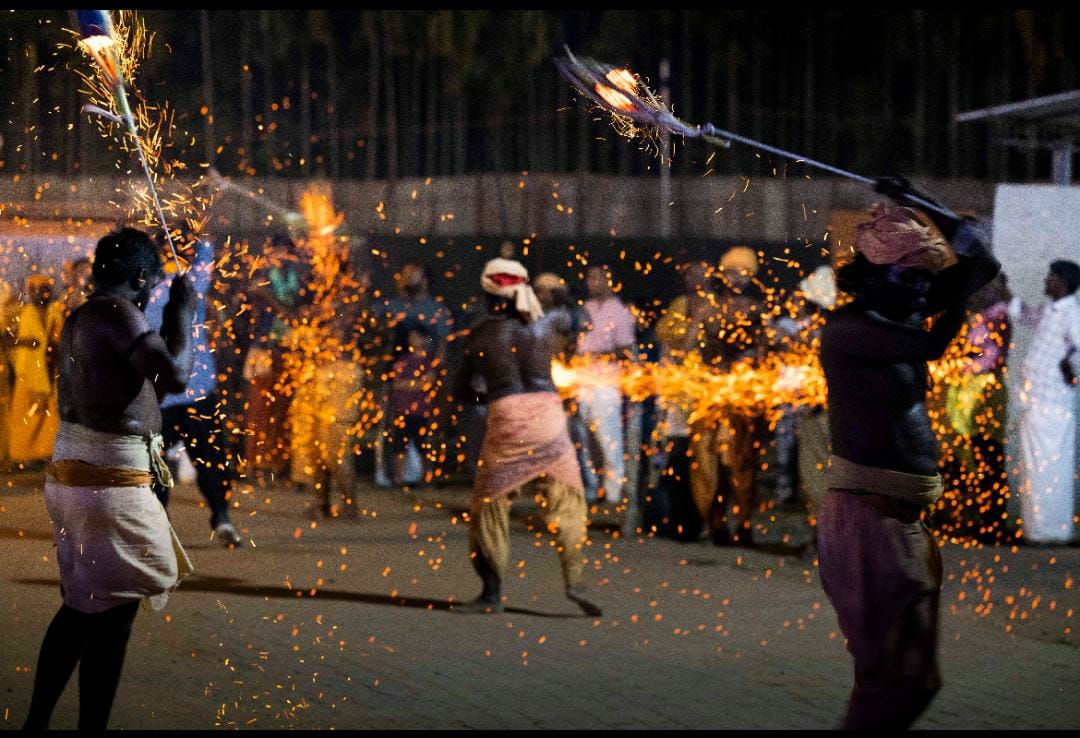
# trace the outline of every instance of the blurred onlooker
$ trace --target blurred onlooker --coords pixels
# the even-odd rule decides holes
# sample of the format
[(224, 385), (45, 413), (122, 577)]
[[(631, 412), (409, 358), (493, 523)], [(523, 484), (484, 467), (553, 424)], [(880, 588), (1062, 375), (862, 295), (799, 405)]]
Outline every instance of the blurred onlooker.
[[(626, 479), (624, 496), (628, 500), (622, 531), (628, 534), (645, 524), (646, 489), (650, 480), (650, 470), (648, 460), (651, 455), (653, 430), (656, 424), (656, 395), (649, 395), (643, 398), (636, 398), (626, 395), (624, 399)], [(631, 303), (629, 307), (635, 318), (635, 361), (645, 364), (657, 364), (660, 359), (660, 343), (655, 331), (656, 311), (641, 308)]]
[(288, 332), (288, 319), (298, 308), (306, 291), (309, 272), (295, 243), (288, 236), (274, 236), (268, 247), (269, 266), (250, 297), (256, 317), (252, 330), (252, 340), (245, 359), (242, 375), (247, 382), (246, 425), (250, 432), (245, 435), (244, 457), (253, 467), (274, 474), (283, 475), (287, 464), (286, 452), (289, 447), (287, 424), (290, 397), (280, 384), (285, 372), (285, 355), (282, 342)]
[(578, 412), (588, 431), (593, 464), (591, 469), (584, 468), (587, 501), (594, 502), (598, 497), (598, 488), (602, 485), (605, 501), (615, 506), (622, 502), (625, 477), (624, 428), (618, 361), (632, 361), (635, 357), (635, 334), (636, 322), (631, 312), (615, 294), (609, 270), (604, 266), (590, 266), (587, 272), (586, 284), (589, 298), (584, 304), (589, 326), (579, 339), (576, 352), (590, 363), (588, 386), (580, 387), (578, 395)]
[(575, 352), (579, 334), (587, 320), (586, 313), (582, 308), (575, 304), (563, 279), (554, 273), (545, 272), (538, 275), (533, 281), (533, 289), (545, 313), (561, 310), (567, 311), (571, 320), (571, 330), (567, 337), (566, 342), (559, 353), (559, 357), (565, 360), (572, 356)]
[[(416, 262), (408, 262), (395, 277), (397, 296), (390, 299), (386, 305), (392, 327), (418, 324), (424, 326), (428, 333), (435, 343), (435, 351), (439, 356), (443, 356), (446, 340), (453, 328), (451, 313), (442, 302), (430, 294), (430, 279), (426, 266)], [(405, 347), (399, 344), (398, 353), (403, 353)]]
[(405, 465), (409, 446), (413, 445), (421, 456), (422, 478), (426, 479), (424, 458), (426, 449), (430, 446), (430, 426), (438, 363), (431, 335), (426, 326), (419, 324), (411, 324), (405, 330), (407, 350), (398, 358), (393, 367), (389, 403), (388, 445), (392, 453), (392, 480), (395, 485), (405, 485)]
[[(952, 429), (961, 439), (960, 444), (951, 444), (954, 464), (966, 493), (959, 502), (961, 523), (975, 528), (974, 536), (985, 543), (1005, 538), (1003, 525), (1006, 508), (1007, 478), (1004, 454), (1007, 394), (1004, 375), (1011, 336), (1008, 302), (1011, 297), (1003, 271), (998, 277), (973, 295), (968, 304), (969, 313), (966, 325), (961, 334), (965, 336), (964, 349), (958, 380), (947, 387), (945, 401), (946, 412)], [(973, 510), (976, 515), (965, 514)]]
[[(444, 362), (447, 358), (447, 341), (454, 328), (453, 316), (445, 304), (430, 293), (430, 275), (425, 265), (418, 262), (407, 262), (394, 277), (396, 295), (385, 302), (385, 316), (387, 327), (395, 338), (392, 353), (394, 361), (408, 351), (406, 340), (409, 330), (414, 324), (423, 326), (434, 344), (431, 354)], [(393, 471), (387, 476), (387, 443), (393, 434), (387, 424), (391, 418), (386, 418), (379, 428), (380, 436), (376, 441), (375, 456), (376, 469), (375, 480), (381, 486), (389, 486), (393, 481)], [(402, 468), (405, 479), (418, 479), (423, 473), (422, 462), (416, 453), (416, 449), (410, 444), (407, 448)], [(386, 386), (383, 391), (383, 398), (388, 396), (391, 387)]]
[[(673, 399), (660, 401), (663, 417), (656, 434), (659, 445), (654, 457), (660, 469), (645, 516), (647, 524), (659, 535), (685, 541), (697, 540), (703, 526), (703, 521), (695, 503), (690, 484), (690, 430), (688, 416), (692, 409)], [(691, 261), (680, 267), (684, 292), (672, 300), (657, 323), (656, 331), (662, 361), (680, 365), (690, 354), (700, 358), (699, 343), (701, 327), (694, 321), (704, 307), (718, 303), (717, 286), (713, 267), (705, 261)]]
[[(217, 390), (217, 369), (214, 352), (207, 329), (209, 297), (212, 289), (215, 249), (210, 240), (196, 239), (191, 267), (188, 277), (196, 296), (196, 307), (192, 341), (194, 358), (191, 376), (184, 391), (168, 395), (161, 401), (162, 433), (166, 449), (179, 444), (183, 445), (195, 469), (196, 483), (210, 510), (210, 526), (217, 540), (227, 546), (238, 546), (243, 540), (231, 521), (228, 510), (232, 484), (232, 476), (227, 456), (228, 439), (222, 424), (222, 417)], [(153, 291), (145, 311), (148, 323), (154, 330), (160, 330), (175, 271), (171, 271)], [(164, 506), (169, 503), (167, 487), (159, 495)], [(172, 266), (171, 262), (166, 265), (167, 273)]]
[(13, 333), (5, 336), (12, 348), (13, 387), (7, 421), (9, 425), (9, 461), (15, 464), (48, 460), (51, 456), (54, 437), (59, 425), (57, 403), (55, 353), (63, 323), (64, 303), (53, 300), (53, 279), (42, 275), (33, 275), (27, 278), (24, 303), (14, 311)]
[(697, 347), (699, 328), (694, 322), (694, 317), (706, 306), (717, 303), (718, 298), (712, 267), (705, 261), (693, 261), (682, 266), (682, 274), (685, 291), (673, 299), (667, 308), (664, 317), (658, 322), (656, 330), (665, 358), (680, 360)]
[[(692, 425), (690, 447), (692, 458), (690, 478), (695, 501), (715, 543), (725, 544), (731, 541), (729, 512), (736, 517), (735, 540), (751, 546), (753, 540), (750, 522), (754, 493), (755, 475), (760, 445), (758, 441), (758, 419), (740, 412), (728, 412), (719, 417), (703, 418)], [(718, 276), (724, 286), (717, 305), (707, 304), (698, 309), (693, 321), (701, 330), (699, 343), (704, 362), (725, 372), (737, 361), (755, 356), (760, 348), (762, 321), (761, 292), (753, 280), (759, 267), (757, 254), (748, 247), (739, 246), (731, 249), (722, 257)]]
[[(823, 408), (796, 407), (784, 406), (775, 428), (776, 455), (774, 499), (778, 502), (792, 502), (801, 486), (812, 513), (815, 504), (825, 497), (824, 471), (828, 458), (827, 418)], [(836, 286), (832, 266), (823, 265), (799, 282), (790, 305), (795, 315), (785, 315), (774, 321), (780, 349), (798, 352), (813, 349), (819, 344), (822, 313), (834, 308), (836, 300)], [(826, 431), (823, 440), (820, 434), (822, 428)]]
[(376, 336), (368, 336), (371, 277), (365, 270), (355, 274), (350, 262), (345, 260), (337, 278), (355, 298), (335, 307), (334, 315), (319, 329), (320, 351), (303, 363), (295, 397), (290, 408), (292, 435), (290, 474), (293, 482), (314, 487), (317, 499), (311, 510), (327, 517), (358, 514), (354, 498), (357, 467), (355, 458), (362, 450), (363, 412), (371, 413), (365, 402), (365, 365), (372, 359), (363, 352), (377, 345)]
[(5, 469), (9, 461), (9, 422), (11, 397), (13, 386), (13, 370), (12, 361), (13, 355), (14, 307), (11, 303), (12, 290), (8, 283), (0, 279), (0, 469)]
[[(793, 488), (792, 477), (796, 480), (807, 513), (812, 535), (802, 550), (802, 557), (810, 565), (817, 557), (816, 516), (827, 493), (826, 470), (831, 450), (827, 409), (823, 406), (787, 407), (777, 424), (777, 465), (779, 474), (790, 475), (779, 484), (780, 491)], [(776, 321), (775, 325), (787, 349), (797, 352), (819, 353), (824, 314), (833, 309), (837, 301), (837, 288), (834, 270), (828, 265), (822, 265), (800, 282), (794, 296), (796, 318), (784, 317)], [(800, 381), (796, 368), (792, 368), (796, 381)], [(792, 499), (778, 494), (777, 499)]]
[(1076, 412), (1075, 408), (1077, 377), (1080, 372), (1080, 300), (1076, 294), (1080, 286), (1080, 264), (1060, 259), (1051, 263), (1044, 284), (1044, 291), (1051, 301), (1037, 308), (1027, 306), (1017, 297), (1009, 303), (1009, 314), (1013, 319), (1035, 329), (1022, 367), (1023, 391), (1019, 394), (1021, 405), (1020, 429), (1023, 460), (1023, 487), (1021, 491), (1023, 539), (1031, 543), (1060, 543), (1072, 540), (1074, 499)]
[[(576, 302), (564, 279), (551, 272), (545, 272), (538, 275), (533, 281), (533, 289), (546, 315), (558, 311), (566, 311), (570, 317), (569, 332), (562, 338), (563, 344), (554, 356), (561, 362), (569, 362), (577, 352), (577, 346), (582, 332), (589, 325), (586, 310)], [(568, 431), (573, 443), (587, 491), (591, 482), (594, 499), (597, 483), (592, 464), (592, 457), (589, 449), (590, 435), (579, 409), (578, 397), (566, 397), (564, 401), (564, 409), (567, 415)]]
[(84, 303), (91, 292), (92, 266), (91, 260), (86, 255), (64, 264), (63, 276), (65, 315), (70, 315), (73, 311)]

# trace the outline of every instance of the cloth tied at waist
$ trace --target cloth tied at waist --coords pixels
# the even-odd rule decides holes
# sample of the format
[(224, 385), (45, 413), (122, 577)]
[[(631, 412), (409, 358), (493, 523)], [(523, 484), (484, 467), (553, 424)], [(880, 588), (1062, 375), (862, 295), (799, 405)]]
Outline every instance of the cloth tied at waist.
[(52, 461), (45, 471), (59, 483), (72, 487), (117, 486), (140, 486), (156, 484), (166, 488), (173, 488), (174, 481), (164, 457), (164, 441), (160, 434), (145, 436), (130, 434), (115, 434), (98, 431), (76, 423), (62, 422), (55, 441)]
[(152, 488), (153, 484), (172, 485), (172, 479), (164, 465), (162, 437), (106, 433), (64, 421), (58, 431), (44, 492), (55, 541), (64, 604), (83, 613), (100, 612), (132, 600), (141, 600), (153, 610), (162, 608), (182, 577), (193, 571), (193, 566), (170, 523), (165, 510)]
[(860, 490), (871, 494), (889, 498), (912, 506), (925, 507), (937, 501), (943, 492), (943, 482), (940, 474), (928, 475), (917, 475), (886, 469), (861, 465), (838, 456), (832, 455), (825, 475), (830, 489), (850, 490)]
[(474, 497), (495, 498), (509, 493), (543, 474), (576, 489), (584, 489), (575, 450), (569, 436), (565, 412), (561, 398), (555, 392), (536, 392), (505, 396), (488, 404), (487, 427), (483, 443), (474, 486)]

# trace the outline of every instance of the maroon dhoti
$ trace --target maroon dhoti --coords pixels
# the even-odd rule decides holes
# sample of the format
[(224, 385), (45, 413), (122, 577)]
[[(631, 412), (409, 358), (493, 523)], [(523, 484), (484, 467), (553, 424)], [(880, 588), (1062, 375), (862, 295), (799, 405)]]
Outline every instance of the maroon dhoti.
[[(922, 477), (860, 467), (873, 473), (864, 485), (856, 485), (857, 467), (840, 459), (843, 476), (830, 474), (830, 489), (818, 516), (820, 574), (824, 590), (833, 605), (855, 667), (855, 681), (843, 727), (849, 729), (908, 728), (941, 687), (936, 658), (938, 608), (942, 575), (941, 561), (937, 546), (920, 519), (921, 501), (932, 495), (935, 477)], [(894, 483), (885, 491), (880, 485)], [(871, 492), (889, 491), (888, 496)]]

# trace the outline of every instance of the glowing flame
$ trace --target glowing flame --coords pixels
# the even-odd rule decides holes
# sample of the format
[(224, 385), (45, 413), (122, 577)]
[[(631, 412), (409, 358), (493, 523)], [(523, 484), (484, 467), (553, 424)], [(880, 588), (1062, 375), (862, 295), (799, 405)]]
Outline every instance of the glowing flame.
[(301, 209), (304, 219), (308, 225), (310, 235), (314, 238), (322, 238), (330, 236), (334, 233), (343, 221), (344, 213), (335, 213), (331, 200), (327, 195), (310, 189), (301, 195)]
[(632, 93), (636, 95), (638, 91), (638, 81), (635, 75), (625, 68), (617, 68), (608, 72), (606, 76), (607, 80), (612, 83), (615, 87), (627, 92)]
[(595, 91), (605, 103), (614, 109), (627, 112), (632, 112), (635, 108), (633, 102), (625, 95), (616, 89), (598, 82), (594, 86)]
[(116, 42), (112, 37), (103, 35), (95, 35), (80, 40), (79, 45), (92, 56), (108, 82), (112, 86), (118, 85), (120, 81), (120, 71), (116, 55)]
[[(622, 392), (636, 402), (654, 394), (667, 403), (683, 406), (689, 413), (691, 422), (701, 419), (717, 420), (732, 412), (753, 415), (763, 415), (772, 423), (785, 411), (785, 407), (822, 406), (825, 401), (825, 381), (815, 354), (809, 351), (768, 354), (757, 361), (745, 360), (734, 363), (727, 372), (706, 364), (695, 354), (688, 355), (682, 363), (622, 364), (614, 375)], [(552, 376), (556, 385), (565, 396), (571, 396), (580, 388), (611, 383), (613, 374), (609, 365), (606, 370), (595, 361), (577, 357), (568, 364), (553, 361)]]

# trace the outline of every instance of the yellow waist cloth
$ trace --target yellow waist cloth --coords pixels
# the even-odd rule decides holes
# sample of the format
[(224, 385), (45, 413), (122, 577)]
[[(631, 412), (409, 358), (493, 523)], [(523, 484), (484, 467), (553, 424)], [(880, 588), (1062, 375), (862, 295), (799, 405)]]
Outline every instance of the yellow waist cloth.
[(119, 487), (151, 485), (154, 478), (150, 472), (136, 469), (117, 467), (102, 467), (78, 459), (61, 459), (50, 463), (45, 471), (61, 484), (71, 487)]

